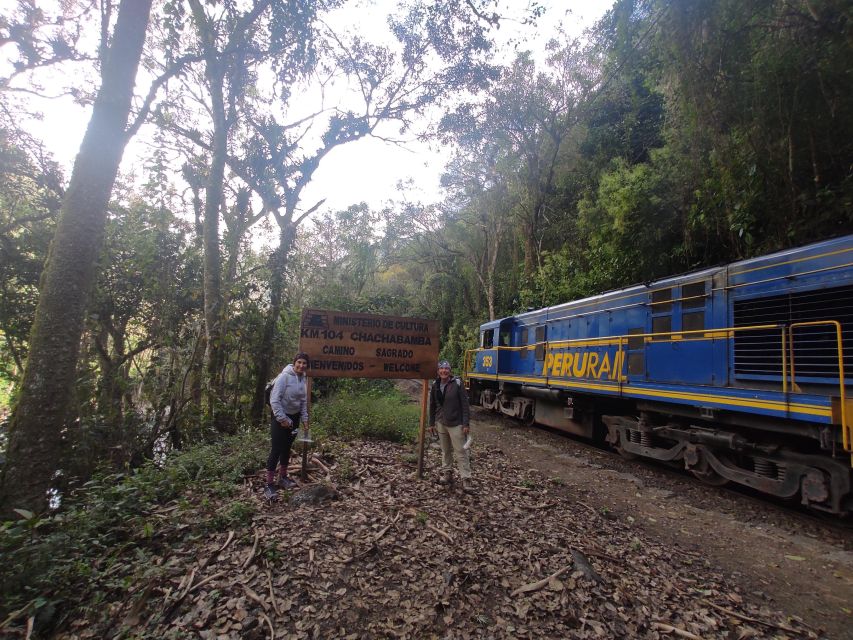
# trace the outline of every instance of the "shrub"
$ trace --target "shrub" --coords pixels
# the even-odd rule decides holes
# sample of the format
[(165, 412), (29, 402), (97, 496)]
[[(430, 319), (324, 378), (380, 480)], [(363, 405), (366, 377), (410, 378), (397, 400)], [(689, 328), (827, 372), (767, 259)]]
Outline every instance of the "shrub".
[(328, 398), (316, 405), (312, 419), (312, 429), (321, 437), (333, 437), (349, 440), (363, 437), (400, 442), (415, 442), (417, 435), (421, 408), (412, 403), (387, 380), (374, 381), (368, 380), (348, 380), (342, 382)]
[[(20, 510), (21, 519), (0, 523), (0, 621), (17, 611), (16, 619), (35, 616), (35, 633), (45, 636), (72, 608), (78, 608), (95, 620), (107, 614), (98, 604), (126, 591), (129, 580), (150, 581), (165, 568), (150, 561), (155, 555), (166, 556), (175, 545), (216, 530), (247, 527), (256, 513), (252, 502), (235, 499), (236, 489), (246, 476), (263, 467), (269, 445), (267, 429), (259, 429), (169, 454), (160, 466), (150, 463), (128, 474), (101, 473), (69, 495), (63, 496), (60, 512), (41, 516)], [(380, 438), (399, 442), (414, 441), (418, 429), (419, 407), (413, 404), (388, 381), (340, 380), (331, 396), (315, 405), (313, 431), (319, 436)], [(169, 520), (158, 516), (156, 506), (171, 502)], [(353, 473), (351, 463), (342, 465), (343, 473)]]
[[(159, 551), (178, 535), (177, 523), (167, 523), (149, 516), (154, 506), (178, 499), (178, 521), (190, 522), (200, 531), (249, 524), (255, 508), (249, 503), (235, 502), (219, 513), (212, 503), (231, 494), (247, 473), (253, 473), (263, 464), (268, 445), (266, 431), (254, 431), (230, 437), (219, 443), (200, 446), (170, 455), (159, 468), (151, 463), (130, 474), (104, 474), (96, 477), (64, 499), (61, 512), (44, 517), (20, 510), (21, 519), (0, 523), (0, 620), (24, 607), (27, 614), (36, 616), (36, 631), (42, 633), (54, 623), (64, 607), (101, 601), (109, 590), (123, 590), (125, 577), (134, 573), (160, 570), (146, 563), (146, 557)], [(193, 490), (194, 505), (184, 496), (189, 489)]]

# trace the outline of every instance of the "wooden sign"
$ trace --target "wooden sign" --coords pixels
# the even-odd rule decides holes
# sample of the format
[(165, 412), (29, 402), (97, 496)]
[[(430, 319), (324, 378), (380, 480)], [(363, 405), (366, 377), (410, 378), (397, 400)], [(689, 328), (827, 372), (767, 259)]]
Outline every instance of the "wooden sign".
[(439, 347), (439, 329), (438, 322), (416, 318), (380, 316), (360, 313), (310, 309), (303, 309), (299, 349), (310, 356), (308, 375), (315, 377), (392, 378), (427, 379), (436, 376)]

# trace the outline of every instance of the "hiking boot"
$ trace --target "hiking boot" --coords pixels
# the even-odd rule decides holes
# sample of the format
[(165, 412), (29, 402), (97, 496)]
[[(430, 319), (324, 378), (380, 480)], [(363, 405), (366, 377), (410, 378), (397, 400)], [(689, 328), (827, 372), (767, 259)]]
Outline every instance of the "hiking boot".
[(437, 482), (441, 485), (449, 485), (453, 484), (453, 477), (452, 472), (443, 472), (440, 476)]
[(278, 485), (279, 487), (285, 490), (292, 490), (298, 488), (298, 484), (287, 476), (279, 478)]
[(473, 481), (469, 478), (463, 478), (462, 483), (463, 491), (466, 493), (474, 493), (475, 491)]
[(268, 500), (275, 500), (277, 497), (277, 490), (274, 484), (267, 484), (263, 492), (264, 498)]

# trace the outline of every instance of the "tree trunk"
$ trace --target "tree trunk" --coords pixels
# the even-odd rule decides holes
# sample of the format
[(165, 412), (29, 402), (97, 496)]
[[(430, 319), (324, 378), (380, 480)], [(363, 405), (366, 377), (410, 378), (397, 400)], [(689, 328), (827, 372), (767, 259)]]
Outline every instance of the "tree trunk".
[(219, 420), (218, 409), (222, 400), (222, 384), (221, 377), (223, 362), (222, 327), (223, 308), (221, 274), (222, 263), (219, 236), (219, 216), (223, 199), (224, 175), (227, 158), (227, 133), (228, 125), (225, 112), (224, 88), (225, 62), (216, 48), (216, 35), (199, 0), (191, 0), (190, 5), (205, 55), (205, 78), (211, 101), (210, 109), (213, 127), (213, 136), (211, 142), (211, 158), (205, 186), (205, 195), (203, 229), (204, 271), (203, 283), (204, 295), (204, 313), (206, 337), (205, 364), (205, 388), (208, 417), (218, 429), (223, 429), (224, 425)]
[[(123, 324), (117, 327), (107, 318), (101, 318), (101, 331), (95, 338), (95, 349), (101, 371), (98, 383), (98, 396), (97, 400), (98, 412), (103, 419), (117, 430), (121, 430), (124, 418), (123, 413), (124, 390), (128, 381), (128, 369), (125, 365), (126, 326)], [(110, 337), (112, 341), (112, 349), (110, 349)], [(112, 443), (105, 443), (108, 447)]]
[(524, 277), (528, 283), (534, 271), (536, 246), (535, 235), (538, 231), (538, 229), (534, 219), (530, 219), (524, 223), (524, 237), (523, 241), (524, 259)]
[(22, 507), (39, 513), (48, 507), (48, 494), (61, 463), (61, 443), (66, 414), (74, 390), (75, 374), (87, 303), (95, 280), (97, 259), (101, 248), (109, 199), (127, 139), (125, 130), (130, 110), (134, 84), (150, 13), (151, 0), (121, 0), (112, 43), (102, 69), (102, 84), (94, 104), (91, 119), (75, 161), (69, 186), (63, 200), (59, 219), (45, 273), (30, 339), (30, 348), (19, 397), (10, 427), (8, 452), (0, 489), (0, 514), (9, 515), (12, 509)]
[(221, 328), (222, 320), (221, 253), (219, 239), (219, 216), (222, 199), (226, 156), (226, 134), (222, 88), (219, 78), (212, 77), (218, 73), (210, 68), (216, 64), (208, 60), (208, 75), (211, 94), (214, 125), (212, 158), (206, 188), (205, 209), (203, 225), (204, 253), (204, 311), (206, 334), (207, 405), (211, 416), (216, 424), (217, 405), (221, 399), (222, 341)]
[(270, 257), (271, 276), (270, 281), (270, 310), (265, 323), (263, 334), (256, 360), (258, 365), (255, 390), (250, 417), (252, 424), (260, 425), (263, 415), (265, 386), (271, 374), (276, 329), (281, 310), (284, 284), (284, 273), (286, 269), (288, 255), (295, 239), (296, 229), (292, 224), (287, 224), (280, 234), (280, 245)]

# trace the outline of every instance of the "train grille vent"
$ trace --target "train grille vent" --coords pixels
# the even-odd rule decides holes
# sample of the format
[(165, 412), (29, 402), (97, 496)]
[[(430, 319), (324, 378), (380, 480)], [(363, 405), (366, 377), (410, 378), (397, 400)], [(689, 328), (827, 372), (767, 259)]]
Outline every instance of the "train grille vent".
[[(734, 301), (734, 327), (740, 327), (770, 324), (788, 324), (799, 322), (834, 320), (841, 321), (845, 378), (853, 377), (853, 285), (812, 291), (799, 292), (763, 298)], [(796, 328), (794, 336), (794, 357), (796, 378), (838, 378), (837, 344), (834, 327), (826, 326)], [(781, 378), (782, 358), (781, 330), (766, 330), (735, 332), (734, 366), (736, 375), (767, 376)]]

